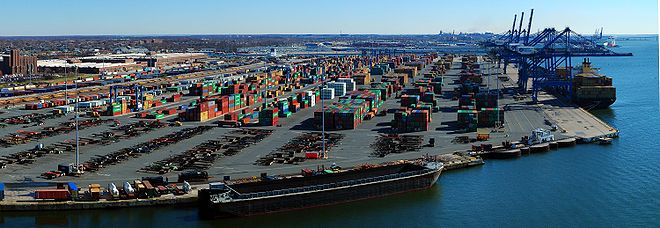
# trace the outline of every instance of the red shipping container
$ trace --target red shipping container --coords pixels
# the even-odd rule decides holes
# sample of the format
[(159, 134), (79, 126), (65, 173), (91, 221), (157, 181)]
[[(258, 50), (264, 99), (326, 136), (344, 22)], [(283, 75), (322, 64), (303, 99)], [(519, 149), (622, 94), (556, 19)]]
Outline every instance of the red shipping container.
[(238, 114), (236, 112), (232, 112), (232, 113), (225, 114), (224, 118), (225, 120), (238, 121)]
[(306, 158), (309, 159), (319, 159), (320, 157), (320, 152), (306, 152), (305, 155)]
[(48, 190), (37, 190), (36, 189), (34, 198), (37, 199), (48, 199), (61, 200), (65, 200), (70, 199), (70, 194), (68, 190), (66, 189), (50, 189)]
[(201, 112), (208, 111), (208, 107), (209, 108), (207, 103), (203, 102), (205, 103), (200, 103), (199, 106)]

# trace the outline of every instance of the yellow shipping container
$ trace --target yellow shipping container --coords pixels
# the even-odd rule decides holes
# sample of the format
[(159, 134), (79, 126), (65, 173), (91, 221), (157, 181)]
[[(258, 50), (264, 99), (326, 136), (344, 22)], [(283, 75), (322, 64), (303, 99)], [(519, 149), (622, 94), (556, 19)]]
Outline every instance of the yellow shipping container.
[(208, 120), (208, 111), (203, 111), (205, 112), (201, 112), (200, 115), (200, 121), (204, 121)]
[(152, 94), (148, 94), (144, 96), (144, 97), (146, 101), (150, 101), (153, 100), (154, 96)]

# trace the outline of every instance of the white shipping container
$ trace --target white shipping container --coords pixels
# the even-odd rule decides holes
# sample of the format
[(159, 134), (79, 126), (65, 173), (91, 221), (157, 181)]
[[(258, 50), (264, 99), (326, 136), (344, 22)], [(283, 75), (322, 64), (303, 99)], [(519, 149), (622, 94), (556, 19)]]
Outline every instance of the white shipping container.
[(69, 106), (68, 105), (64, 106), (58, 106), (53, 109), (58, 110), (59, 110), (63, 112), (64, 113), (68, 113), (74, 111), (74, 107), (73, 106)]
[(129, 96), (117, 96), (117, 99), (121, 101), (126, 100), (126, 101), (130, 101), (131, 99), (131, 97)]
[(92, 107), (92, 102), (79, 102), (78, 105), (79, 108), (92, 108), (93, 106)]
[(315, 99), (315, 95), (307, 95), (305, 99), (309, 101), (309, 107), (313, 107), (316, 105), (315, 101), (316, 103)]
[(321, 91), (321, 99), (326, 100), (334, 99), (335, 95), (335, 90), (331, 88), (323, 88)]
[(330, 82), (326, 85), (328, 85), (328, 88), (330, 88), (334, 89), (334, 95), (337, 96), (344, 96), (346, 93), (346, 83), (340, 82)]
[(93, 107), (97, 107), (105, 105), (105, 102), (101, 100), (96, 100), (94, 101), (90, 101), (90, 102)]
[(336, 80), (339, 82), (341, 82), (346, 84), (346, 91), (352, 91), (356, 90), (356, 85), (355, 81), (351, 78), (340, 78)]

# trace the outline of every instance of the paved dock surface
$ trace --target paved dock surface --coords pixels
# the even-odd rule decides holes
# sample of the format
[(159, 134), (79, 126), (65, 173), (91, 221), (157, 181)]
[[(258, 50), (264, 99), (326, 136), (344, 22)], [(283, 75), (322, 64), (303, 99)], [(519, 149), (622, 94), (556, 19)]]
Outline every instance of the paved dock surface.
[[(593, 115), (586, 110), (575, 105), (564, 99), (561, 99), (542, 91), (539, 94), (537, 108), (543, 111), (544, 118), (549, 119), (552, 123), (557, 125), (559, 129), (564, 130), (563, 134), (567, 136), (581, 138), (596, 138), (602, 136), (612, 136), (618, 134), (618, 130), (609, 125)], [(508, 76), (513, 84), (518, 80), (517, 68), (509, 67), (507, 70)], [(513, 86), (510, 82), (506, 87)]]
[(197, 202), (198, 194), (197, 190), (207, 185), (197, 185), (192, 187), (192, 191), (186, 194), (177, 196), (169, 194), (154, 198), (144, 199), (110, 200), (103, 199), (96, 201), (60, 201), (38, 200), (33, 199), (32, 195), (33, 189), (25, 190), (14, 190), (6, 192), (5, 200), (0, 201), (0, 211), (33, 211), (56, 210), (74, 210), (97, 209), (136, 207), (166, 206), (173, 205), (193, 204)]

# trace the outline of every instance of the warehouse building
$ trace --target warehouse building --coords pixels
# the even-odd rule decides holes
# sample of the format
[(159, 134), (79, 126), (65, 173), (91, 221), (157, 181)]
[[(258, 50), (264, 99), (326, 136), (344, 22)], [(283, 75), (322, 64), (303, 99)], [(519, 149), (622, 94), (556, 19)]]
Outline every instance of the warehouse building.
[(143, 66), (139, 64), (132, 62), (110, 62), (104, 63), (88, 62), (84, 62), (76, 59), (72, 60), (52, 59), (50, 60), (40, 60), (37, 62), (39, 71), (47, 74), (52, 73), (76, 72), (84, 74), (99, 74), (103, 72), (124, 72), (141, 69)]
[(203, 53), (131, 53), (129, 54), (119, 54), (105, 55), (85, 57), (81, 58), (81, 61), (86, 62), (135, 62), (139, 64), (142, 64), (146, 67), (161, 67), (170, 65), (175, 64), (180, 64), (189, 63), (193, 62), (197, 60), (205, 59), (209, 56)]
[(181, 64), (191, 63), (202, 59), (206, 59), (208, 55), (201, 53), (134, 53), (132, 54), (118, 54), (91, 56), (65, 60), (58, 59), (44, 60), (39, 60), (37, 65), (40, 72), (47, 73), (62, 73), (66, 70), (68, 72), (75, 72), (77, 69), (79, 73), (93, 74), (97, 74), (105, 72), (125, 72), (142, 69), (146, 67), (162, 67)]
[(4, 55), (0, 56), (1, 57), (0, 66), (0, 75), (8, 75), (19, 74), (28, 75), (37, 73), (37, 57), (33, 56), (21, 56), (19, 50), (13, 49), (15, 50), (11, 50), (9, 55)]

